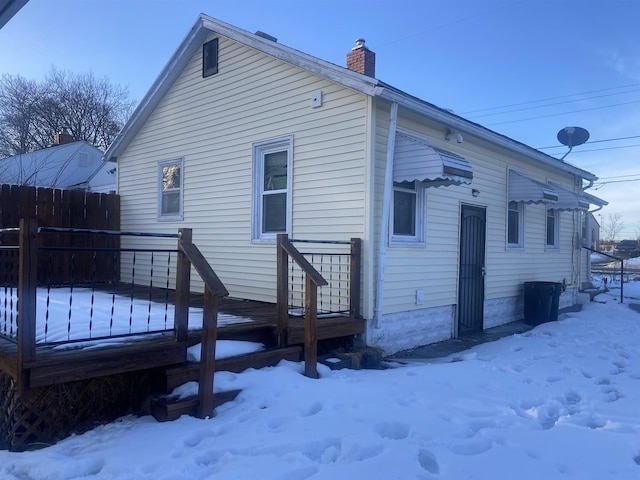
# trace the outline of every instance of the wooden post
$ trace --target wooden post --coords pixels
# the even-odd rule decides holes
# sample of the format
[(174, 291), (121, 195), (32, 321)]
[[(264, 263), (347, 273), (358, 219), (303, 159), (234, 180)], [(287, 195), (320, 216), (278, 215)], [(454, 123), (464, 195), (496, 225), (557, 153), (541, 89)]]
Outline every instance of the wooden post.
[(184, 245), (192, 245), (192, 230), (188, 228), (179, 229), (180, 236), (178, 242), (178, 248), (176, 272), (176, 280), (174, 326), (175, 336), (177, 341), (187, 341), (188, 337), (188, 318), (189, 304), (191, 263), (181, 247)]
[(283, 243), (288, 242), (288, 234), (278, 234), (277, 237), (277, 337), (278, 347), (282, 348), (287, 346), (287, 334), (289, 313), (288, 312), (288, 255), (283, 247)]
[(350, 298), (350, 319), (360, 318), (361, 272), (361, 238), (351, 238), (350, 241), (351, 245), (350, 250), (350, 290), (349, 294)]
[(17, 391), (20, 396), (29, 389), (29, 370), (24, 368), (25, 363), (35, 360), (36, 351), (36, 314), (37, 267), (38, 263), (37, 252), (37, 219), (20, 219), (19, 258), (18, 301), (17, 336)]
[(305, 376), (312, 378), (319, 378), (317, 367), (317, 286), (312, 280), (309, 274), (305, 274), (305, 345), (304, 349), (305, 363)]
[(213, 392), (215, 365), (215, 358), (217, 334), (218, 296), (212, 293), (209, 287), (205, 287), (203, 317), (199, 379), (197, 418), (204, 418), (212, 416), (213, 412), (214, 397)]

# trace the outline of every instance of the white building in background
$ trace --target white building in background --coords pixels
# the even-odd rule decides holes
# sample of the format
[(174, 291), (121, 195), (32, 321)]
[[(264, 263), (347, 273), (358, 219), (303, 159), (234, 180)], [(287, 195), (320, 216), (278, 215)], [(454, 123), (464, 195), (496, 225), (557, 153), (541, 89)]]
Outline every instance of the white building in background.
[(55, 136), (54, 145), (43, 149), (0, 159), (0, 184), (24, 185), (62, 189), (81, 189), (94, 192), (108, 193), (116, 191), (116, 163), (103, 161), (103, 151), (85, 141), (74, 141), (70, 135), (65, 132), (61, 132)]

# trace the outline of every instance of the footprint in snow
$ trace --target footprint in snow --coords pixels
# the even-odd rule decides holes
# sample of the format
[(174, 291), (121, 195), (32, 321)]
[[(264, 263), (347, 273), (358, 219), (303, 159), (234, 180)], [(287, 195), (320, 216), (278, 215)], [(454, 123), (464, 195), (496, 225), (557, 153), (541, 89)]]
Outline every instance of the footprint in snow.
[(409, 435), (411, 429), (410, 425), (404, 423), (398, 422), (379, 422), (374, 427), (375, 432), (383, 438), (394, 440), (401, 440), (406, 439)]
[(420, 449), (418, 453), (418, 461), (422, 468), (426, 471), (433, 474), (439, 474), (439, 465), (436, 458), (434, 454), (428, 450), (424, 449)]
[(314, 402), (314, 403), (310, 405), (307, 409), (302, 412), (301, 415), (305, 417), (310, 416), (316, 415), (317, 414), (323, 410), (323, 405), (319, 402)]

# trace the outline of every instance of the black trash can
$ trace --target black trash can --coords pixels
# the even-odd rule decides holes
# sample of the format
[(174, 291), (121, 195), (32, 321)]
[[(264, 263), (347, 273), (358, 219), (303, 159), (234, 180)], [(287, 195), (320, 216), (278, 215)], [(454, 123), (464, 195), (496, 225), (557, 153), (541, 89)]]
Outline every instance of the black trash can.
[(559, 297), (562, 291), (562, 284), (554, 282), (535, 281), (533, 282), (524, 282), (524, 315), (526, 324), (537, 325), (546, 322), (558, 320)]

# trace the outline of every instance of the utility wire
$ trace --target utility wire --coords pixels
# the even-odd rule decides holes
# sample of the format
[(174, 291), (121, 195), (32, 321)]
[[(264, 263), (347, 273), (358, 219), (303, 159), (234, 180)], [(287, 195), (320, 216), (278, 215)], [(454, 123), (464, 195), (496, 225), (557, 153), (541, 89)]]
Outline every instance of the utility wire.
[(599, 180), (604, 180), (615, 179), (633, 177), (640, 176), (640, 174), (631, 174), (627, 175), (623, 175), (608, 177), (599, 177)]
[[(627, 148), (631, 148), (640, 147), (640, 144), (636, 144), (634, 145), (629, 145), (613, 147), (607, 147), (594, 149), (578, 150), (572, 150), (572, 155), (583, 153), (596, 151), (613, 150)], [(558, 154), (560, 153), (555, 153)]]
[[(560, 96), (553, 97), (549, 97), (544, 99), (534, 100), (522, 102), (500, 106), (495, 107), (491, 107), (469, 111), (461, 112), (461, 115), (466, 115), (471, 113), (475, 113), (506, 108), (508, 108), (536, 103), (548, 101), (561, 99), (594, 93), (598, 93), (613, 90), (640, 86), (640, 83), (635, 83), (627, 85), (618, 87), (613, 87), (602, 89), (595, 90), (579, 93)], [(620, 92), (623, 93), (628, 93), (626, 92)]]
[[(585, 146), (587, 144), (607, 142), (617, 141), (624, 140), (640, 138), (640, 134), (636, 136), (623, 137), (608, 139), (594, 140), (590, 140), (587, 142), (585, 142)], [(540, 150), (565, 147), (567, 146), (563, 145), (556, 145), (554, 146), (539, 147), (536, 149)]]
[(636, 103), (640, 103), (640, 100), (634, 101), (617, 104), (603, 106), (577, 110), (566, 112), (544, 115), (508, 121), (493, 123), (484, 126), (491, 126), (522, 122), (532, 120), (551, 117), (558, 116), (566, 115), (574, 113), (597, 110), (601, 109), (627, 105)]
[(630, 90), (632, 91), (613, 93), (596, 96), (563, 101), (541, 105), (532, 106), (492, 113), (488, 113), (481, 115), (477, 115), (469, 117), (473, 119), (479, 118), (507, 114), (527, 110), (537, 109), (560, 105), (570, 103), (574, 103), (580, 101), (602, 98), (611, 96), (640, 91), (640, 89)]

